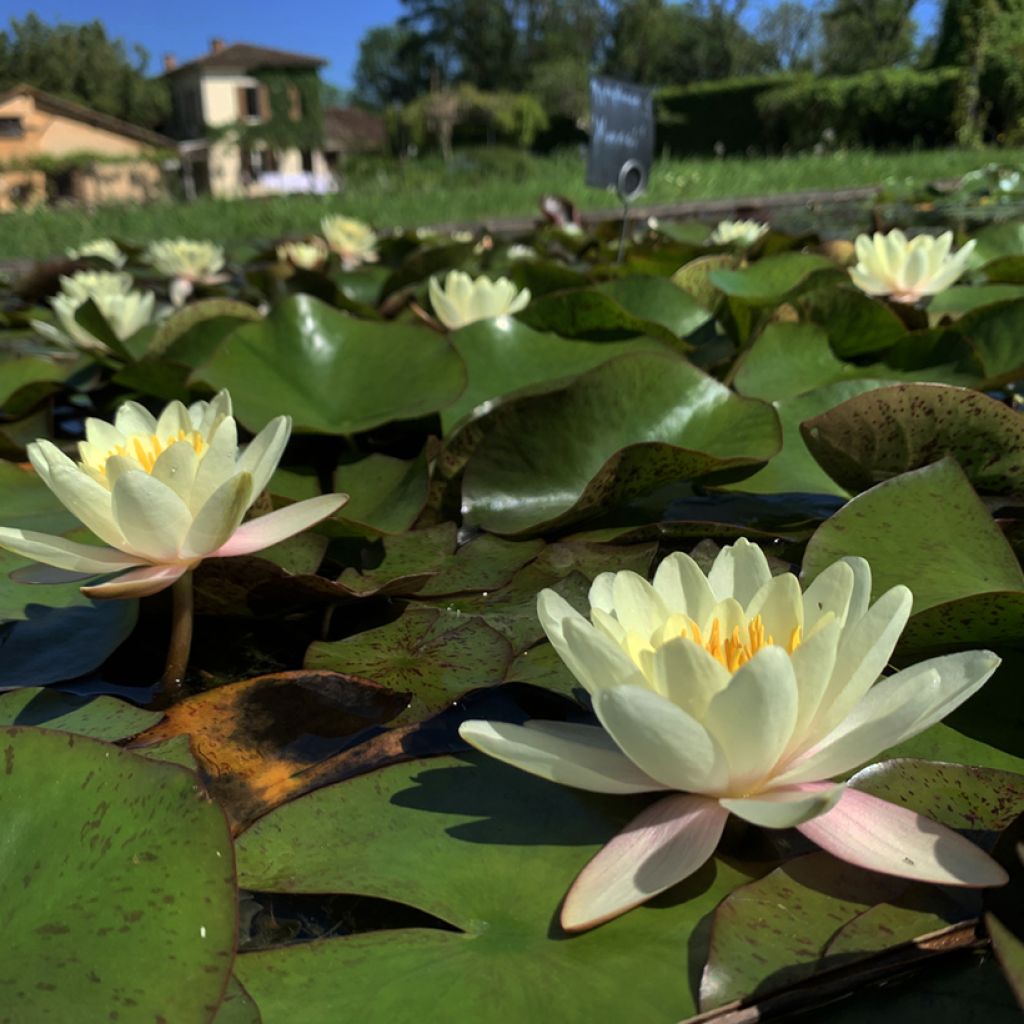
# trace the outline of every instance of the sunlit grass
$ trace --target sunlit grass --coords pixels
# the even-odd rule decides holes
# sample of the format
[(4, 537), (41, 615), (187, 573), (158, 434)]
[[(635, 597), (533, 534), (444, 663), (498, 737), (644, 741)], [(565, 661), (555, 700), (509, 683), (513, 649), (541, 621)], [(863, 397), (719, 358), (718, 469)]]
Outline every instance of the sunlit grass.
[[(547, 191), (566, 195), (584, 209), (615, 208), (616, 196), (583, 184), (583, 156), (571, 150), (543, 158), (504, 149), (473, 151), (447, 167), (434, 156), (413, 161), (365, 160), (349, 169), (342, 193), (326, 197), (299, 196), (235, 201), (201, 199), (191, 203), (163, 202), (142, 206), (109, 206), (90, 211), (78, 209), (40, 209), (35, 212), (0, 215), (0, 259), (49, 257), (93, 237), (106, 235), (141, 244), (162, 236), (210, 237), (234, 245), (313, 232), (324, 213), (342, 212), (365, 219), (382, 228), (454, 222), (471, 222), (536, 213), (538, 198)], [(873, 185), (890, 178), (925, 181), (952, 177), (993, 160), (1013, 165), (1024, 163), (1024, 149), (924, 151), (895, 153), (849, 152), (778, 157), (733, 157), (657, 161), (644, 202), (655, 203)]]

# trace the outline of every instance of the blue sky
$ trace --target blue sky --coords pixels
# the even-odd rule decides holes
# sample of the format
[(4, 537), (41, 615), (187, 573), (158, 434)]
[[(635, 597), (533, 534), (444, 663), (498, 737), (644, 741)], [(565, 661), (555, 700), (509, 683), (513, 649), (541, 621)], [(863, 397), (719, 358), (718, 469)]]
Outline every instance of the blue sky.
[[(289, 5), (256, 0), (170, 0), (160, 3), (143, 0), (7, 0), (2, 6), (5, 17), (21, 17), (33, 10), (45, 21), (81, 22), (97, 18), (105, 24), (110, 34), (131, 43), (141, 43), (151, 53), (151, 70), (159, 68), (162, 53), (172, 52), (181, 60), (194, 58), (207, 50), (210, 38), (221, 36), (227, 41), (245, 41), (320, 56), (330, 61), (323, 77), (342, 86), (350, 85), (358, 53), (358, 42), (368, 28), (393, 22), (401, 12), (401, 0), (304, 0)], [(914, 15), (926, 27), (933, 25), (942, 0), (919, 0)], [(755, 18), (760, 8), (772, 6), (772, 0), (752, 0), (748, 17)]]

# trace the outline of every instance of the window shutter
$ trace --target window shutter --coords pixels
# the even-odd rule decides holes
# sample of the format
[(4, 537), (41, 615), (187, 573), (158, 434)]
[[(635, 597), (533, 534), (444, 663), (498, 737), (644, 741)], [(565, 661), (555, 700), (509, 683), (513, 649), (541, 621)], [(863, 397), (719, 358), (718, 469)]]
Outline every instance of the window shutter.
[(288, 85), (289, 111), (289, 118), (293, 121), (300, 121), (302, 117), (302, 100), (301, 93), (297, 85), (293, 83)]
[(260, 117), (262, 121), (269, 121), (271, 118), (271, 109), (269, 91), (265, 84), (258, 85), (258, 97)]
[(236, 88), (237, 106), (237, 115), (236, 120), (241, 121), (245, 120), (247, 116), (247, 102), (246, 89), (243, 85)]

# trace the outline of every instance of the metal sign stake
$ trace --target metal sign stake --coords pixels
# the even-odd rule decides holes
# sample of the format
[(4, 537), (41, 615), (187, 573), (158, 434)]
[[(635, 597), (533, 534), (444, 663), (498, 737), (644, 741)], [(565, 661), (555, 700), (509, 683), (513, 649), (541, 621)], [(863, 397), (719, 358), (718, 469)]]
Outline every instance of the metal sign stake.
[(621, 166), (617, 177), (616, 192), (623, 204), (623, 213), (617, 257), (617, 263), (623, 263), (627, 229), (629, 220), (630, 204), (643, 191), (646, 184), (646, 174), (644, 166), (638, 161), (634, 159), (627, 159)]

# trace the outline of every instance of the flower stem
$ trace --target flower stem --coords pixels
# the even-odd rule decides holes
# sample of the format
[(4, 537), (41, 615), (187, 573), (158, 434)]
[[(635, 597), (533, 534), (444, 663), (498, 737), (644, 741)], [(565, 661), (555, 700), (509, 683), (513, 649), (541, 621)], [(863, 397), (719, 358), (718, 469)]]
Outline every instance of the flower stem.
[(183, 574), (172, 587), (173, 606), (171, 632), (167, 660), (161, 682), (161, 691), (164, 699), (173, 699), (181, 694), (192, 642), (194, 601), (192, 571)]

